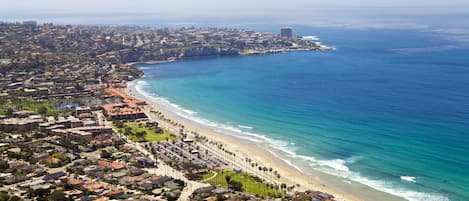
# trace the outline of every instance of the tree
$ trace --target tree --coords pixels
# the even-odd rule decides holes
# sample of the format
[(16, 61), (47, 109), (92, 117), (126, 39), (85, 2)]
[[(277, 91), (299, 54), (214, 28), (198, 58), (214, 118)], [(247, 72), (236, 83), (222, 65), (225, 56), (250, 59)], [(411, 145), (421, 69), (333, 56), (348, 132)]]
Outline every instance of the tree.
[(242, 191), (243, 187), (242, 189), (243, 186), (242, 183), (234, 180), (232, 180), (231, 182), (230, 180), (229, 187), (231, 189), (237, 191)]
[(220, 194), (218, 194), (217, 197), (217, 201), (223, 201), (227, 199), (224, 195)]
[(107, 158), (106, 159), (112, 158), (112, 154), (105, 150), (102, 150), (100, 155), (102, 159), (103, 158)]
[(155, 129), (155, 133), (159, 133), (157, 134), (163, 133), (163, 131), (160, 127), (156, 127)]
[(47, 200), (50, 201), (65, 201), (70, 200), (69, 198), (65, 197), (65, 194), (61, 191), (55, 190), (57, 191), (52, 192), (48, 197), (47, 195)]
[(9, 109), (8, 107), (5, 113), (5, 114), (7, 117), (11, 117), (13, 114), (14, 110), (13, 109), (9, 107)]
[(4, 172), (2, 171), (5, 170), (9, 168), (9, 166), (8, 161), (6, 161), (2, 160), (1, 162), (0, 160), (0, 172)]
[(281, 187), (281, 189), (285, 191), (286, 187), (287, 189), (287, 184), (286, 183), (282, 183), (280, 187)]
[(69, 167), (67, 167), (66, 170), (66, 172), (71, 173), (69, 174), (74, 173), (75, 173), (75, 168)]
[(9, 192), (1, 191), (0, 192), (0, 201), (18, 201), (22, 200), (18, 197), (13, 195), (14, 196), (11, 196), (7, 193)]
[(45, 106), (41, 106), (38, 110), (38, 113), (42, 115), (46, 115), (48, 111), (48, 110)]
[(10, 197), (7, 192), (3, 191), (1, 191), (0, 194), (0, 201), (6, 201), (10, 200)]
[[(38, 189), (36, 190), (31, 190), (33, 191), (29, 193), (28, 197), (32, 198), (37, 197), (35, 198), (44, 198), (49, 195), (50, 195), (50, 190), (48, 189)], [(40, 199), (42, 200), (44, 199)]]
[(132, 133), (132, 129), (129, 127), (125, 127), (125, 129), (124, 134), (129, 135), (133, 134)]
[(230, 175), (226, 175), (225, 178), (225, 180), (228, 186), (229, 189), (230, 186), (231, 176)]
[(123, 128), (124, 126), (123, 122), (121, 121), (117, 121), (119, 120), (113, 122), (116, 127), (119, 128)]
[(146, 131), (139, 131), (141, 132), (136, 132), (136, 136), (140, 139), (144, 139), (144, 138), (146, 135), (147, 134)]

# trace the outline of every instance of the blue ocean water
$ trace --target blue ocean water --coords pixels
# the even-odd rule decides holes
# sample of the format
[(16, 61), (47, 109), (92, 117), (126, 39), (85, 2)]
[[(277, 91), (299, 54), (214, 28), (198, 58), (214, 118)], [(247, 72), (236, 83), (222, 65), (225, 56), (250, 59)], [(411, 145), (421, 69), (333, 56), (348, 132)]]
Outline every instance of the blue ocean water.
[(305, 170), (311, 168), (359, 182), (379, 190), (403, 197), (409, 200), (469, 200), (469, 51), (468, 40), (461, 32), (453, 33), (431, 30), (319, 28), (295, 28), (296, 35), (318, 35), (324, 44), (337, 47), (336, 51), (318, 52), (293, 52), (273, 55), (200, 58), (161, 64), (142, 64), (138, 66), (145, 71), (145, 76), (138, 81), (138, 86), (148, 94), (165, 98), (189, 111), (190, 117), (209, 120), (225, 128), (240, 131), (239, 135), (249, 135), (251, 139), (273, 145), (280, 156)]

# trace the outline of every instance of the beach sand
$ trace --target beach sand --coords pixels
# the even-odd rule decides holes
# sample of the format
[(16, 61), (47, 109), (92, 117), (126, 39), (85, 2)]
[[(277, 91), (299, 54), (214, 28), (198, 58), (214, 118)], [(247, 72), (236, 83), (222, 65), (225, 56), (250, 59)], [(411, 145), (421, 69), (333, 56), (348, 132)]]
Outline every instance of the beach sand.
[[(315, 190), (325, 192), (334, 195), (337, 200), (358, 201), (358, 200), (373, 201), (386, 201), (403, 200), (403, 199), (371, 188), (365, 185), (356, 182), (346, 183), (340, 178), (317, 171), (312, 174), (307, 174), (303, 172), (272, 154), (265, 146), (255, 142), (225, 134), (222, 132), (196, 122), (185, 118), (177, 114), (168, 107), (151, 97), (146, 96), (138, 91), (135, 86), (135, 81), (127, 83), (128, 87), (126, 91), (129, 95), (146, 100), (150, 104), (143, 108), (149, 116), (155, 121), (158, 116), (149, 111), (156, 110), (162, 113), (166, 118), (183, 125), (186, 131), (194, 131), (210, 140), (222, 142), (224, 147), (229, 150), (236, 153), (235, 161), (244, 169), (245, 159), (247, 157), (258, 163), (261, 166), (271, 167), (281, 175), (280, 182), (288, 184), (289, 186), (299, 184), (300, 186), (296, 190), (304, 191), (305, 190)], [(160, 124), (163, 128), (168, 123), (160, 120)], [(254, 169), (248, 167), (247, 172), (256, 173)]]

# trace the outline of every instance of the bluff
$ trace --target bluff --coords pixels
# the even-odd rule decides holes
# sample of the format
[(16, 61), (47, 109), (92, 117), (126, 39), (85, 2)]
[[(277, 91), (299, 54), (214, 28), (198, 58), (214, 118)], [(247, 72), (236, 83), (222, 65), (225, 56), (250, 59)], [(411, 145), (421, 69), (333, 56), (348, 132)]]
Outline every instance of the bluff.
[(227, 48), (208, 46), (200, 46), (198, 47), (190, 48), (183, 51), (179, 56), (179, 58), (197, 57), (204, 56), (214, 56), (233, 55), (239, 55), (240, 53), (241, 52), (237, 49), (233, 48)]

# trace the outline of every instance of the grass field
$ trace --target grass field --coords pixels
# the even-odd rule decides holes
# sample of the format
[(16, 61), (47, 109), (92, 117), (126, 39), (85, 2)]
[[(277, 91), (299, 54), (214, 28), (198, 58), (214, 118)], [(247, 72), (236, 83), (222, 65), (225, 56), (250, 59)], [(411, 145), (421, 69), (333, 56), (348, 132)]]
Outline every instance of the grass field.
[[(170, 139), (175, 139), (175, 137), (171, 135), (172, 134), (168, 131), (163, 129), (163, 133), (157, 133), (156, 134), (155, 129), (151, 129), (140, 123), (136, 122), (125, 122), (123, 128), (118, 128), (120, 132), (128, 135), (131, 140), (136, 142), (139, 141), (155, 142), (160, 141), (164, 141)], [(136, 134), (140, 132), (145, 132), (146, 134), (142, 137)], [(130, 133), (126, 133), (126, 128), (130, 128)]]
[[(231, 178), (231, 180), (237, 181), (242, 183), (243, 187), (243, 192), (251, 193), (257, 195), (273, 197), (277, 198), (278, 197), (282, 197), (283, 193), (279, 190), (271, 188), (264, 183), (258, 181), (253, 177), (247, 173), (236, 173), (232, 171), (222, 171), (224, 172), (219, 172), (215, 178), (205, 181), (213, 185), (219, 185), (227, 188), (227, 183), (225, 178), (228, 174)], [(203, 179), (210, 178), (214, 173), (208, 173), (203, 175)]]
[(17, 111), (22, 110), (27, 110), (46, 115), (47, 116), (52, 116), (60, 114), (64, 112), (65, 111), (54, 110), (53, 107), (54, 103), (50, 101), (36, 100), (34, 100), (30, 98), (25, 98), (27, 99), (23, 99), (11, 101), (4, 101), (0, 102), (0, 114), (4, 116), (7, 112), (8, 108), (11, 108)]
[(205, 173), (202, 177), (202, 180), (205, 180), (211, 177), (215, 174), (214, 172), (210, 172), (206, 174)]

